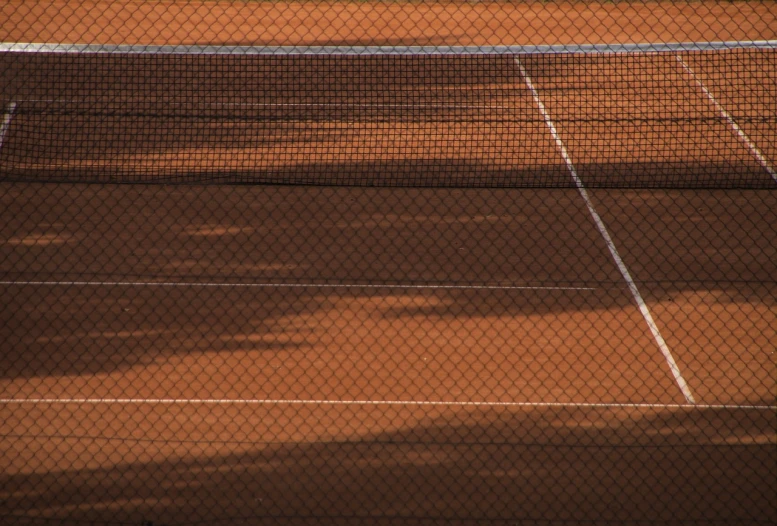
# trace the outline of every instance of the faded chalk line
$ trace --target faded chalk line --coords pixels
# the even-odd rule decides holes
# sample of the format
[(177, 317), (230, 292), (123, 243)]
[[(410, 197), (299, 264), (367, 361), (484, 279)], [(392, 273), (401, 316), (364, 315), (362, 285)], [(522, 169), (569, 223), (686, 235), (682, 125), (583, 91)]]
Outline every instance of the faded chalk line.
[(519, 59), (515, 57), (515, 62), (528, 87), (573, 179), (578, 190), (584, 201), (620, 272), (624, 278), (655, 340), (687, 402), (693, 404), (695, 400), (674, 358), (656, 324), (644, 300), (621, 257), (607, 229), (595, 208), (576, 170), (561, 138), (554, 124), (528, 74)]
[(677, 54), (676, 59), (682, 66), (686, 72), (695, 82), (700, 87), (711, 103), (717, 110), (728, 122), (730, 126), (738, 136), (748, 147), (750, 151), (769, 174), (776, 183), (777, 181), (777, 172), (772, 168), (764, 155), (743, 130), (739, 126), (728, 111), (718, 102), (709, 90), (701, 81), (687, 63), (683, 60), (681, 56)]

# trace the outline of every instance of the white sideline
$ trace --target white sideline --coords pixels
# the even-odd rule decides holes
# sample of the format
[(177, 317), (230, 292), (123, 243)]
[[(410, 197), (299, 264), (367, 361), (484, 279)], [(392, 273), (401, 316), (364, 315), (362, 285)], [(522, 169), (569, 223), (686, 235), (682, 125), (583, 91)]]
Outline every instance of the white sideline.
[(356, 288), (377, 289), (405, 289), (460, 290), (597, 290), (593, 287), (532, 286), (468, 285), (453, 285), (447, 284), (419, 285), (395, 283), (379, 284), (336, 284), (314, 283), (240, 283), (218, 282), (131, 282), (95, 281), (0, 281), (0, 285), (5, 286), (106, 286), (129, 287), (213, 287), (236, 288), (335, 288), (352, 289)]
[(186, 399), (166, 398), (0, 398), (0, 404), (80, 404), (91, 405), (104, 404), (137, 405), (147, 404), (154, 405), (186, 405), (190, 404), (211, 405), (305, 405), (328, 406), (379, 406), (383, 405), (416, 407), (423, 406), (486, 407), (540, 408), (615, 409), (638, 409), (661, 410), (681, 409), (750, 410), (777, 410), (777, 406), (736, 404), (705, 404), (639, 403), (551, 402), (505, 402), (467, 401), (363, 400), (326, 400), (304, 399), (219, 399), (197, 398)]
[(680, 63), (684, 69), (701, 89), (715, 108), (728, 122), (731, 127), (738, 136), (747, 146), (762, 166), (770, 175), (775, 182), (777, 182), (777, 172), (770, 166), (768, 161), (760, 150), (739, 126), (727, 110), (719, 103), (686, 62), (678, 54), (676, 58)]
[(2, 124), (0, 124), (0, 149), (1, 151), (4, 142), (5, 136), (8, 130), (16, 108), (16, 102), (10, 102), (8, 105), (3, 118)]
[(687, 383), (683, 377), (677, 364), (658, 328), (643, 298), (618, 252), (610, 235), (595, 208), (571, 160), (554, 124), (528, 74), (519, 60), (517, 56), (514, 59), (533, 97), (571, 175), (579, 192), (583, 199), (618, 268), (625, 280), (651, 332), (687, 402), (691, 404), (696, 403)]

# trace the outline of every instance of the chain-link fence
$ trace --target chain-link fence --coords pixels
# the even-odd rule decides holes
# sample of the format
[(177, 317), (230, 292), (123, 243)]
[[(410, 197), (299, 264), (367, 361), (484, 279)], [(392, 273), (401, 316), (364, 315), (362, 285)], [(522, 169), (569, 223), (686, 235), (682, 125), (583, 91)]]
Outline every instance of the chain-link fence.
[(579, 524), (776, 524), (777, 510), (777, 4), (756, 1), (272, 2), (249, 1), (8, 0), (0, 4), (0, 285), (2, 292), (0, 394), (0, 521), (4, 524)]

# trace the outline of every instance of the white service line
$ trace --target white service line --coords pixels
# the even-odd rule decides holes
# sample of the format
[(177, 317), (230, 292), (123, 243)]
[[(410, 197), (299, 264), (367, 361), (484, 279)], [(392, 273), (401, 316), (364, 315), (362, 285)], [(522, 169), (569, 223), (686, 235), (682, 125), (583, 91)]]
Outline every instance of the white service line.
[(739, 126), (728, 111), (719, 103), (686, 62), (682, 58), (679, 54), (675, 57), (684, 69), (701, 89), (715, 108), (728, 122), (731, 127), (742, 141), (747, 145), (751, 152), (757, 159), (764, 169), (768, 172), (775, 182), (777, 182), (777, 172), (770, 166), (768, 161), (760, 150)]
[(453, 290), (589, 290), (597, 290), (593, 287), (536, 286), (464, 285), (437, 284), (429, 285), (419, 285), (395, 283), (379, 284), (335, 284), (313, 283), (240, 283), (218, 282), (131, 282), (95, 281), (0, 281), (0, 285), (5, 286), (104, 286), (131, 287), (213, 287), (236, 288), (336, 288), (351, 289), (355, 288), (378, 289), (412, 289)]
[[(406, 109), (410, 110), (419, 109), (458, 109), (463, 110), (476, 109), (514, 109), (510, 106), (482, 104), (428, 103), (403, 104), (399, 103), (356, 103), (340, 102), (318, 103), (271, 103), (249, 102), (226, 102), (222, 103), (214, 102), (201, 104), (197, 103), (185, 103), (165, 101), (161, 104), (165, 107), (194, 107), (198, 109), (211, 107), (262, 108), (317, 108), (332, 109), (336, 108), (343, 109)], [(112, 105), (118, 102), (125, 104), (145, 104), (149, 106), (160, 104), (141, 99), (134, 100), (130, 99), (105, 100), (75, 99), (24, 99), (17, 102), (22, 103), (67, 104), (85, 106), (99, 104)]]
[(555, 126), (528, 74), (516, 56), (515, 61), (533, 97), (571, 175), (579, 192), (583, 199), (618, 268), (625, 280), (648, 326), (672, 373), (687, 402), (691, 404), (696, 402), (673, 356), (659, 330), (646, 304), (619, 253), (607, 229), (595, 208), (578, 174)]
[(0, 398), (0, 404), (77, 404), (92, 405), (103, 404), (136, 405), (146, 404), (155, 405), (187, 405), (191, 404), (212, 405), (305, 405), (328, 406), (429, 406), (547, 408), (642, 409), (659, 410), (680, 409), (757, 410), (776, 410), (777, 406), (736, 404), (710, 404), (630, 403), (542, 402), (435, 401), (431, 400), (326, 400), (304, 399), (218, 399), (196, 398), (185, 399), (169, 398)]
[(16, 102), (10, 102), (4, 114), (2, 124), (0, 124), (0, 149), (1, 151), (4, 142), (5, 136), (10, 126), (16, 107)]

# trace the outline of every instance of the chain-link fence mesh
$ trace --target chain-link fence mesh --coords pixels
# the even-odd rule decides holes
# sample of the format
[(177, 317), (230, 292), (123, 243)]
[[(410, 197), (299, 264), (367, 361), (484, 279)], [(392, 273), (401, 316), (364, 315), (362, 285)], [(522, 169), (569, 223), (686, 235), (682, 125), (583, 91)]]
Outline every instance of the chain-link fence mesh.
[(4, 524), (598, 524), (776, 524), (777, 509), (777, 5), (764, 1), (368, 1), (294, 2), (7, 0), (0, 5), (0, 349), (0, 521)]

